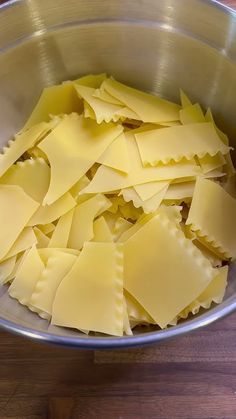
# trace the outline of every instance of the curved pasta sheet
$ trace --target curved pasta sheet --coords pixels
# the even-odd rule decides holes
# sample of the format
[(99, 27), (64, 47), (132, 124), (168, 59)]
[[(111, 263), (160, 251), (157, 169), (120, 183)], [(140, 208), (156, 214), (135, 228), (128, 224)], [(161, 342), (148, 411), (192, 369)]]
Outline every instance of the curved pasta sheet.
[(222, 168), (226, 163), (226, 159), (225, 158), (221, 153), (218, 153), (214, 156), (207, 155), (201, 158), (199, 158), (199, 163), (201, 167), (203, 174), (206, 174), (216, 169)]
[[(39, 204), (26, 194), (20, 187), (11, 185), (0, 185), (0, 241), (1, 245), (0, 252), (0, 260), (6, 256), (31, 217), (35, 212), (39, 206)], [(15, 211), (17, 207), (17, 217)]]
[(41, 205), (35, 213), (31, 218), (28, 223), (28, 226), (33, 226), (38, 224), (42, 224), (42, 225), (50, 223), (56, 220), (73, 208), (75, 207), (77, 203), (73, 198), (70, 193), (66, 193), (63, 195), (51, 205)]
[(44, 89), (32, 113), (24, 126), (23, 131), (43, 121), (48, 122), (51, 115), (69, 114), (73, 112), (78, 112), (82, 111), (82, 103), (79, 99), (76, 93), (73, 82), (68, 81), (61, 84), (48, 87), (44, 88)]
[(76, 114), (72, 114), (65, 117), (58, 126), (37, 146), (45, 152), (49, 160), (51, 168), (51, 176), (49, 189), (44, 200), (44, 204), (50, 204), (54, 202), (66, 192), (85, 174), (117, 136), (122, 132), (123, 128), (112, 124), (107, 124), (103, 123), (99, 125), (94, 121), (82, 117)]
[(30, 302), (31, 296), (34, 290), (35, 286), (41, 275), (45, 267), (40, 257), (35, 245), (34, 245), (25, 257), (21, 265), (16, 274), (16, 276), (9, 288), (9, 293), (11, 297), (17, 299), (21, 304), (29, 306)]
[(125, 335), (129, 335), (129, 336), (133, 335), (133, 332), (132, 332), (130, 323), (127, 309), (127, 305), (125, 295), (123, 298), (123, 331)]
[(37, 141), (38, 141), (45, 135), (50, 131), (51, 127), (50, 123), (41, 122), (40, 124), (34, 126), (28, 130), (20, 133), (16, 135), (14, 140), (10, 140), (7, 146), (3, 147), (2, 153), (0, 153), (0, 177), (9, 169), (11, 165), (17, 161), (27, 150), (35, 145)]
[(124, 293), (126, 299), (127, 309), (128, 315), (130, 322), (133, 322), (137, 324), (155, 324), (155, 322), (152, 318), (136, 299), (126, 291)]
[(191, 225), (191, 230), (200, 232), (200, 235), (205, 237), (212, 247), (219, 248), (221, 252), (229, 258), (236, 258), (236, 223), (235, 219), (236, 209), (236, 200), (229, 195), (221, 186), (214, 182), (207, 179), (198, 178), (196, 184), (192, 201), (186, 225)]
[(135, 134), (136, 139), (143, 164), (146, 165), (157, 165), (158, 163), (162, 163), (166, 164), (173, 160), (177, 162), (184, 158), (191, 160), (194, 156), (203, 157), (207, 154), (213, 156), (218, 153), (226, 154), (229, 152), (230, 148), (223, 143), (217, 134), (213, 124), (204, 122), (204, 123), (189, 124), (154, 130)]
[(35, 234), (33, 229), (30, 227), (25, 227), (19, 235), (7, 254), (5, 255), (4, 260), (12, 257), (30, 248), (35, 244), (37, 243), (37, 238)]
[(68, 243), (68, 247), (80, 250), (86, 241), (88, 241), (92, 239), (94, 235), (93, 226), (94, 219), (103, 212), (111, 205), (110, 202), (104, 195), (98, 194), (86, 201), (76, 207), (74, 213)]
[[(124, 285), (128, 292), (135, 297), (161, 328), (164, 327), (183, 309), (195, 299), (206, 287), (210, 282), (214, 276), (214, 270), (208, 260), (202, 256), (201, 252), (194, 246), (190, 240), (186, 239), (182, 231), (163, 214), (158, 214), (145, 224), (128, 240), (124, 244)], [(147, 252), (143, 252), (144, 247), (150, 250)]]
[(228, 266), (225, 266), (215, 269), (215, 275), (211, 282), (195, 301), (194, 301), (179, 314), (178, 318), (186, 318), (190, 313), (194, 314), (198, 313), (201, 307), (206, 309), (210, 308), (211, 304), (214, 303), (218, 304), (222, 302), (227, 284), (228, 270)]
[(179, 119), (179, 106), (173, 103), (156, 96), (143, 92), (127, 86), (112, 79), (107, 79), (102, 83), (101, 88), (120, 101), (127, 107), (136, 113), (143, 122), (151, 122), (155, 123), (169, 121), (174, 121)]
[(34, 288), (29, 305), (32, 310), (41, 313), (41, 317), (50, 318), (52, 313), (52, 308), (53, 302), (55, 298), (56, 292), (62, 280), (67, 274), (70, 270), (77, 259), (77, 256), (69, 253), (57, 252), (49, 258), (43, 271)]
[(33, 226), (33, 230), (37, 239), (37, 248), (44, 248), (48, 246), (50, 241), (49, 237), (42, 232), (39, 228), (35, 226), (34, 228)]
[(78, 79), (73, 80), (73, 82), (76, 86), (78, 84), (81, 85), (86, 86), (97, 89), (100, 88), (101, 85), (103, 81), (107, 78), (106, 73), (101, 73), (97, 74), (91, 74), (83, 76)]
[(52, 236), (48, 245), (48, 247), (59, 248), (66, 248), (68, 243), (70, 233), (75, 209), (73, 207), (72, 209), (60, 217), (56, 226), (53, 232)]
[(112, 243), (91, 243), (86, 243), (77, 260), (68, 274), (62, 281), (57, 291), (53, 305), (52, 320), (52, 324), (99, 332), (119, 336), (123, 336), (123, 256), (121, 247)]
[(6, 173), (0, 178), (0, 184), (17, 185), (23, 189), (25, 193), (32, 197), (36, 201), (41, 203), (46, 195), (49, 186), (50, 178), (50, 169), (46, 162), (41, 157), (36, 159), (29, 159), (22, 162), (19, 162), (10, 167)]

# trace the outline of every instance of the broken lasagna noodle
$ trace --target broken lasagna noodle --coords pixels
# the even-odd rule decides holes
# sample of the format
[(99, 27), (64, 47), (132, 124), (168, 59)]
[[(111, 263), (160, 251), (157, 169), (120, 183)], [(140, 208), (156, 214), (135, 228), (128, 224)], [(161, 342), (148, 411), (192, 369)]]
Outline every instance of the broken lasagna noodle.
[(104, 74), (86, 76), (44, 89), (35, 108), (23, 128), (3, 149), (0, 155), (0, 285), (7, 285), (8, 294), (53, 325), (74, 328), (85, 333), (101, 333), (115, 336), (132, 335), (134, 327), (151, 325), (166, 328), (223, 300), (227, 284), (228, 263), (236, 258), (236, 204), (235, 171), (230, 154), (231, 148), (227, 136), (216, 126), (210, 108), (205, 114), (198, 103), (192, 103), (184, 92), (180, 92), (180, 105), (125, 85)]

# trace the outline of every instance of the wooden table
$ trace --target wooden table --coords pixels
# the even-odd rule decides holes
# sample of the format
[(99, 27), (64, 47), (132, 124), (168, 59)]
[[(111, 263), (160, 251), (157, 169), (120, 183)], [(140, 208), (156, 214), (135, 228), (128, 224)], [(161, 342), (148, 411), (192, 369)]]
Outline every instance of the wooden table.
[[(49, 418), (60, 419), (93, 419), (141, 419), (158, 418), (173, 419), (177, 418), (186, 419), (209, 418), (218, 419), (236, 419), (236, 313), (203, 330), (164, 344), (147, 348), (118, 351), (86, 351), (72, 350), (39, 344), (2, 332), (0, 334), (0, 418), (29, 419)], [(236, 8), (236, 0), (226, 2)]]

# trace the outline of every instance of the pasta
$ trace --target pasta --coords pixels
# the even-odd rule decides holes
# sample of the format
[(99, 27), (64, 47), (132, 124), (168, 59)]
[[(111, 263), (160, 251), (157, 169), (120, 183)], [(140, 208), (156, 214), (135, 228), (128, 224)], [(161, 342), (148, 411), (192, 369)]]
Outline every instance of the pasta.
[(236, 258), (236, 193), (235, 170), (230, 153), (229, 138), (216, 125), (210, 109), (205, 113), (198, 103), (192, 103), (184, 92), (180, 90), (180, 105), (125, 85), (102, 73), (88, 75), (54, 86), (46, 87), (25, 125), (0, 153), (0, 286), (8, 286), (8, 294), (53, 326), (73, 328), (85, 334), (97, 333), (116, 336), (132, 336), (134, 328), (140, 325), (163, 329), (177, 324), (179, 320), (184, 319), (223, 301), (228, 279), (228, 264)]

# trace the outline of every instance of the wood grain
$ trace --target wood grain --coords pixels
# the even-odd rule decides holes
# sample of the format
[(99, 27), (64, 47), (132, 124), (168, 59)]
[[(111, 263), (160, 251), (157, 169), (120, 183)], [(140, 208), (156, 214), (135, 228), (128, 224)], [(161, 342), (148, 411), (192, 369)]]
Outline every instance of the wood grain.
[[(236, 419), (236, 313), (203, 330), (166, 343), (145, 348), (115, 351), (80, 351), (39, 344), (4, 332), (0, 332), (0, 419), (128, 419), (210, 419)], [(236, 0), (224, 2), (236, 9)]]

